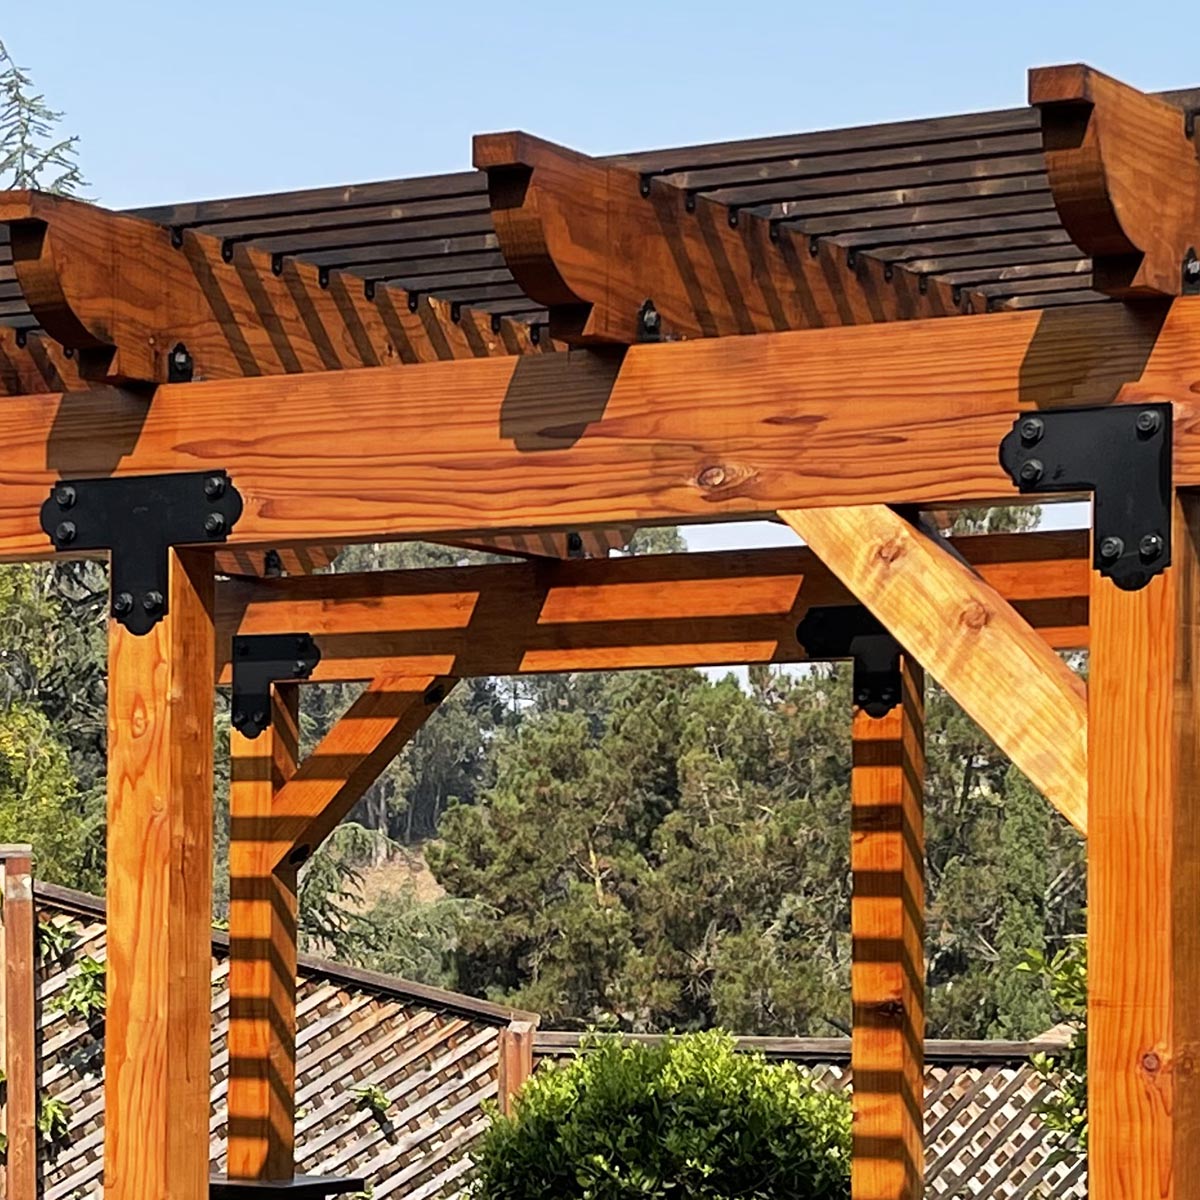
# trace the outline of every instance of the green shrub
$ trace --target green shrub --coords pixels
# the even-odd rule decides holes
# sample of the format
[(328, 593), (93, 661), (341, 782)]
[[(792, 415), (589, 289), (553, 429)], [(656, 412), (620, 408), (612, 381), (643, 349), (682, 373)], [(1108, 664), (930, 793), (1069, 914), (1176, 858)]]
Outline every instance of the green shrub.
[(714, 1032), (673, 1037), (656, 1046), (623, 1043), (618, 1037), (597, 1036), (573, 1061), (542, 1066), (517, 1098), (512, 1119), (496, 1116), (480, 1143), (470, 1195), (476, 1200), (653, 1200), (659, 1196), (671, 1200), (775, 1200), (823, 1200), (850, 1196), (850, 1111), (847, 1097), (822, 1089), (808, 1074), (792, 1066), (768, 1064), (762, 1056), (736, 1053), (732, 1037)]

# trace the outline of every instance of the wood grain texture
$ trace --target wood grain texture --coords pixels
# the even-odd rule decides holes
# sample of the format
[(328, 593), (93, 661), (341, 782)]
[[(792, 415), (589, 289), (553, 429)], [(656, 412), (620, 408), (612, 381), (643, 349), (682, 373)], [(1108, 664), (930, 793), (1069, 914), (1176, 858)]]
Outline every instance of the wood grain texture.
[(109, 639), (107, 885), (108, 918), (105, 1077), (105, 1200), (205, 1200), (208, 1194), (212, 881), (213, 694), (212, 556), (196, 551), (169, 551), (169, 614), (147, 636), (137, 637), (112, 621)]
[[(312, 676), (313, 681), (368, 679), (378, 675), (452, 674), (460, 677), (542, 673), (560, 671), (803, 661), (807, 655), (796, 639), (796, 626), (810, 606), (854, 604), (854, 595), (808, 548), (624, 557), (610, 560), (371, 572), (259, 581), (234, 581), (218, 584), (218, 679), (228, 684), (232, 636), (305, 630), (313, 635), (323, 655)], [(1071, 531), (959, 538), (952, 543), (1051, 647), (1082, 648), (1087, 644), (1088, 534)]]
[(514, 1099), (532, 1074), (534, 1067), (534, 1039), (537, 1027), (536, 1021), (514, 1020), (499, 1032), (499, 1059), (497, 1087), (501, 1112), (508, 1117), (514, 1114)]
[(589, 157), (520, 132), (476, 136), (474, 164), (487, 171), (493, 222), (509, 269), (526, 294), (549, 309), (551, 335), (573, 344), (633, 343), (646, 338), (638, 317), (644, 301), (651, 300), (662, 322), (655, 337), (710, 337), (956, 314), (971, 303), (969, 288), (960, 293), (938, 280), (921, 280), (915, 272), (864, 254), (850, 259), (846, 250), (803, 233), (655, 178), (641, 179), (633, 169)]
[(236, 728), (231, 730), (230, 819), (233, 832), (229, 848), (230, 903), (229, 910), (228, 1142), (227, 1173), (230, 1179), (289, 1180), (295, 1168), (295, 1100), (297, 935), (297, 868), (290, 863), (273, 864), (267, 846), (249, 834), (261, 822), (270, 819), (276, 796), (297, 769), (299, 749), (299, 690), (296, 684), (279, 684), (273, 688), (271, 725), (256, 739), (245, 738)]
[(535, 346), (525, 325), (492, 316), (420, 296), (411, 312), (407, 292), (377, 284), (368, 292), (361, 278), (264, 252), (191, 230), (181, 231), (177, 248), (167, 227), (76, 200), (33, 192), (0, 192), (0, 221), (9, 226), (15, 273), (33, 316), (53, 339), (76, 354), (80, 378), (94, 382), (164, 382), (168, 377), (168, 356), (181, 342), (192, 356), (196, 379), (224, 379), (554, 350), (548, 338)]
[(1200, 241), (1200, 143), (1188, 137), (1179, 108), (1081, 64), (1037, 69), (1030, 72), (1029, 101), (1040, 109), (1047, 171), (1057, 211), (1072, 240), (1093, 259), (1093, 288), (1120, 298), (1180, 295), (1184, 255)]
[(1088, 1022), (1089, 1194), (1096, 1200), (1183, 1200), (1200, 1195), (1200, 1079), (1195, 1068), (1200, 1049), (1200, 925), (1196, 920), (1200, 854), (1200, 708), (1197, 703), (1197, 666), (1200, 662), (1200, 504), (1195, 493), (1180, 493), (1175, 503), (1172, 566), (1139, 592), (1123, 592), (1097, 574), (1092, 591), (1092, 644), (1089, 675), (1091, 834), (1088, 859)]
[(457, 681), (450, 677), (431, 675), (419, 677), (376, 677), (275, 795), (269, 819), (257, 818), (245, 825), (235, 821), (233, 836), (251, 838), (263, 845), (264, 861), (273, 868), (290, 862), (295, 867), (304, 862), (354, 806), (377, 777), (435, 710)]
[(276, 546), (521, 530), (576, 529), (773, 514), (777, 509), (880, 501), (938, 506), (1017, 497), (997, 460), (997, 447), (1017, 414), (1029, 408), (1170, 399), (1176, 404), (1175, 480), (1200, 483), (1200, 298), (1184, 297), (1163, 310), (1121, 305), (781, 333), (631, 347), (622, 357), (592, 351), (161, 386), (150, 404), (125, 392), (10, 398), (0, 441), (9, 472), (0, 491), (0, 559), (45, 555), (49, 544), (38, 523), (38, 509), (55, 478), (225, 467), (245, 498), (245, 511), (230, 535), (230, 545)]
[(1082, 834), (1087, 832), (1087, 710), (1085, 685), (1004, 599), (935, 538), (919, 531), (886, 505), (781, 512), (782, 516), (908, 651), (914, 655), (979, 726), (1048, 799)]
[(6, 1139), (3, 1173), (5, 1200), (37, 1200), (39, 1179), (37, 1118), (39, 1061), (35, 988), (35, 915), (33, 893), (33, 860), (30, 846), (0, 847), (0, 874), (3, 880), (3, 940), (4, 1128)]
[(924, 1193), (924, 1039), (925, 1035), (924, 884), (924, 675), (907, 655), (900, 656), (901, 703), (877, 720), (857, 708), (853, 717), (851, 792), (852, 955), (851, 984), (853, 1015), (851, 1046), (853, 1117), (852, 1200), (922, 1200)]

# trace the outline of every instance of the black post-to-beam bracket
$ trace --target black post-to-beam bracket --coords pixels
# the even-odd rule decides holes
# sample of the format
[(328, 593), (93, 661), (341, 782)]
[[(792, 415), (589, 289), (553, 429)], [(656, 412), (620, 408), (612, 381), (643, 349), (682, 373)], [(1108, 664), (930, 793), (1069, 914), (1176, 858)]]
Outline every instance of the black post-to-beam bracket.
[(168, 611), (168, 550), (172, 546), (224, 542), (243, 510), (242, 498), (223, 469), (203, 472), (111, 477), (63, 481), (53, 486), (41, 509), (41, 525), (58, 551), (105, 550), (111, 551), (110, 602), (113, 617), (135, 635), (146, 635)]
[(1022, 493), (1093, 492), (1093, 566), (1123, 590), (1141, 589), (1171, 562), (1172, 460), (1172, 406), (1168, 404), (1114, 405), (1099, 408), (1046, 410), (1019, 418), (1000, 444), (1000, 462)]
[(288, 1180), (243, 1180), (231, 1179), (226, 1176), (214, 1176), (210, 1178), (210, 1200), (323, 1200), (327, 1197), (360, 1192), (367, 1186), (365, 1178), (356, 1177), (333, 1177), (301, 1175)]
[(271, 688), (274, 683), (308, 678), (321, 659), (321, 653), (310, 634), (283, 634), (237, 635), (233, 638), (231, 666), (232, 675), (231, 724), (247, 737), (256, 738), (269, 726), (271, 719)]
[(797, 639), (812, 659), (853, 659), (853, 695), (855, 704), (873, 718), (883, 717), (901, 701), (900, 646), (882, 624), (865, 608), (856, 605), (816, 607), (809, 609), (797, 627)]

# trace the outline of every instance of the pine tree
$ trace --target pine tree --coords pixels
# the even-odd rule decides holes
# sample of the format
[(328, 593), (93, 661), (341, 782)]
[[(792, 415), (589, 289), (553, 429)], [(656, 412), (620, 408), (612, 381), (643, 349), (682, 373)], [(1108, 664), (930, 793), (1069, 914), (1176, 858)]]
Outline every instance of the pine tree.
[(27, 72), (16, 64), (4, 44), (0, 41), (0, 188), (33, 188), (65, 195), (74, 194), (87, 185), (76, 160), (78, 137), (59, 138), (56, 129), (63, 114), (50, 108), (42, 94), (34, 91), (32, 81)]

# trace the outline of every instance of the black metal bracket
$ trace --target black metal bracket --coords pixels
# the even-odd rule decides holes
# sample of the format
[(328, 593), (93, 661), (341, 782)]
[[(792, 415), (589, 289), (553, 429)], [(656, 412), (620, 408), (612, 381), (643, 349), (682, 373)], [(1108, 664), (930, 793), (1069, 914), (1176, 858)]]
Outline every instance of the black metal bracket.
[(1195, 248), (1190, 246), (1183, 259), (1182, 268), (1181, 290), (1183, 295), (1200, 295), (1200, 259)]
[(662, 340), (662, 324), (661, 317), (652, 299), (648, 298), (644, 301), (637, 314), (639, 340), (643, 342), (657, 342)]
[(247, 738), (257, 738), (271, 723), (271, 688), (274, 683), (308, 678), (320, 660), (321, 653), (310, 634), (287, 634), (237, 635), (233, 638), (232, 669), (231, 724)]
[(322, 1200), (326, 1197), (362, 1192), (367, 1185), (365, 1178), (349, 1176), (339, 1178), (322, 1176), (300, 1175), (288, 1180), (239, 1180), (221, 1176), (210, 1176), (210, 1200), (303, 1200)]
[(223, 469), (204, 472), (112, 477), (64, 481), (55, 485), (41, 508), (41, 526), (58, 551), (105, 550), (111, 551), (111, 615), (134, 635), (145, 635), (168, 611), (168, 551), (171, 546), (224, 542), (243, 510), (242, 498)]
[(1000, 463), (1022, 493), (1093, 492), (1093, 566), (1123, 590), (1139, 590), (1171, 563), (1172, 449), (1172, 407), (1169, 403), (1138, 405), (1113, 405), (1100, 408), (1048, 410), (1018, 419), (1000, 445)]
[(873, 718), (883, 717), (901, 701), (900, 646), (882, 624), (865, 608), (856, 605), (816, 607), (809, 609), (797, 627), (797, 639), (812, 659), (853, 659), (853, 696), (855, 704)]

